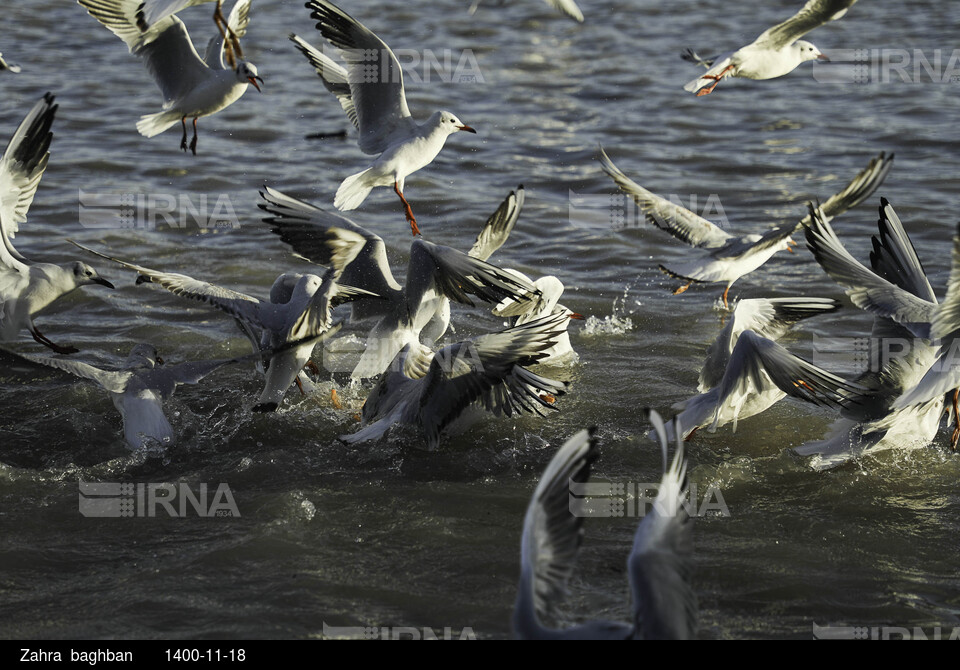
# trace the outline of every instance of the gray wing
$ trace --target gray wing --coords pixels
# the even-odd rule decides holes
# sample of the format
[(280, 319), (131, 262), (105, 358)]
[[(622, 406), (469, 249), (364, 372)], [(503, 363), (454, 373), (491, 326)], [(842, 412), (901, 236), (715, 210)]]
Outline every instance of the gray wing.
[(530, 282), (515, 274), (446, 246), (437, 245), (417, 237), (412, 244), (405, 289), (409, 313), (415, 314), (427, 293), (434, 290), (450, 299), (471, 306), (475, 305), (468, 295), (472, 295), (486, 302), (496, 304), (508, 297), (518, 301), (529, 301), (540, 295), (540, 291)]
[(260, 300), (254, 297), (192, 278), (182, 274), (161, 272), (121, 260), (101, 253), (70, 240), (76, 246), (87, 252), (117, 263), (138, 273), (137, 284), (146, 283), (157, 284), (176, 295), (193, 300), (203, 302), (247, 324), (260, 328), (264, 327), (260, 312)]
[(47, 92), (34, 106), (17, 128), (10, 140), (0, 161), (0, 265), (20, 272), (28, 261), (16, 250), (11, 241), (19, 230), (19, 224), (24, 222), (49, 159), (49, 147), (52, 137), (51, 128), (58, 106), (54, 104), (54, 96)]
[(809, 297), (797, 297), (793, 298), (763, 299), (743, 299), (737, 305), (732, 316), (721, 333), (710, 346), (700, 376), (699, 392), (704, 393), (721, 382), (731, 353), (741, 332), (750, 330), (763, 337), (776, 341), (796, 323), (807, 318), (834, 312), (840, 309), (840, 303), (832, 299)]
[(612, 161), (601, 147), (601, 165), (605, 172), (617, 183), (619, 187), (631, 197), (651, 224), (693, 247), (710, 249), (725, 246), (733, 237), (714, 224), (683, 207), (675, 204), (645, 189), (625, 175)]
[(754, 43), (763, 45), (775, 49), (791, 44), (802, 36), (827, 22), (841, 18), (846, 12), (857, 0), (809, 0), (802, 9), (790, 19), (768, 29), (757, 38)]
[(894, 209), (885, 198), (881, 198), (880, 217), (878, 221), (879, 235), (872, 238), (873, 248), (870, 256), (871, 266), (878, 275), (908, 291), (923, 300), (936, 304), (938, 301), (913, 245)]
[(743, 394), (749, 392), (748, 384), (757, 389), (766, 387), (763, 372), (784, 394), (817, 405), (840, 409), (851, 415), (862, 411), (865, 398), (873, 395), (873, 390), (837, 376), (790, 353), (776, 342), (759, 336), (748, 330), (741, 334), (731, 356), (727, 372), (720, 386), (718, 406), (732, 393)]
[(846, 289), (847, 294), (855, 305), (878, 316), (890, 318), (911, 330), (918, 337), (929, 338), (930, 325), (937, 311), (937, 304), (920, 298), (881, 277), (865, 267), (853, 258), (840, 242), (832, 228), (824, 219), (821, 213), (810, 204), (811, 220), (805, 231), (808, 247), (825, 272)]
[(524, 188), (521, 184), (515, 192), (511, 192), (498, 208), (488, 219), (481, 230), (467, 255), (485, 261), (505, 243), (512, 231), (518, 219), (524, 203)]
[(110, 371), (101, 369), (88, 364), (73, 360), (29, 355), (23, 355), (5, 350), (10, 354), (29, 362), (57, 369), (75, 376), (95, 382), (109, 392), (119, 394), (124, 392), (133, 373), (125, 371)]
[(933, 321), (932, 336), (936, 340), (952, 341), (960, 337), (960, 225), (959, 223), (954, 237), (951, 255), (951, 270), (947, 286), (947, 293)]
[[(238, 0), (234, 5), (227, 19), (228, 26), (238, 40), (244, 37), (248, 28), (250, 19), (251, 0)], [(224, 38), (219, 31), (209, 40), (203, 59), (206, 65), (211, 68), (225, 69), (227, 66), (224, 61)]]
[[(418, 127), (411, 117), (404, 91), (402, 69), (395, 55), (385, 43), (371, 31), (333, 4), (324, 0), (309, 0), (305, 5), (312, 10), (310, 17), (318, 21), (316, 27), (330, 44), (337, 48), (347, 64), (347, 77), (359, 127), (359, 147), (367, 154), (380, 154), (396, 141), (411, 138)], [(375, 72), (374, 81), (370, 81), (370, 72)]]
[(155, 80), (163, 95), (165, 106), (171, 105), (205, 81), (210, 70), (198, 54), (183, 23), (178, 17), (171, 15), (155, 23), (145, 33), (138, 28), (136, 15), (139, 8), (139, 0), (77, 0), (97, 20), (126, 43), (132, 53), (143, 58), (145, 66)]
[(138, 5), (136, 13), (137, 23), (141, 30), (145, 31), (156, 22), (179, 12), (188, 7), (213, 1), (211, 0), (138, 0), (134, 3)]
[(513, 629), (518, 638), (539, 638), (544, 630), (540, 618), (549, 614), (555, 604), (566, 596), (569, 580), (573, 573), (583, 534), (582, 527), (584, 515), (574, 514), (571, 508), (571, 483), (584, 483), (589, 479), (591, 466), (598, 453), (595, 427), (577, 432), (557, 451), (546, 468), (528, 505), (524, 519), (521, 546), (520, 578), (513, 616)]
[(417, 409), (417, 417), (432, 450), (439, 442), (440, 432), (460, 415), (464, 410), (506, 379), (513, 371), (515, 366), (531, 365), (544, 356), (556, 336), (563, 331), (568, 317), (564, 314), (556, 314), (529, 323), (445, 347), (435, 354), (428, 373), (420, 382), (425, 385)]
[(682, 427), (675, 425), (675, 432), (678, 437), (675, 455), (668, 470), (666, 461), (667, 438), (662, 421), (655, 411), (647, 410), (664, 451), (664, 472), (653, 508), (645, 514), (635, 533), (633, 547), (628, 560), (628, 572), (633, 599), (634, 624), (643, 639), (694, 639), (697, 633), (698, 619), (697, 599), (691, 583), (693, 570), (692, 523), (685, 506), (689, 496), (687, 477), (687, 463), (682, 440)]
[[(821, 208), (828, 221), (850, 209), (855, 207), (871, 196), (885, 180), (893, 166), (894, 154), (887, 156), (885, 152), (881, 153), (871, 160), (867, 167), (857, 174), (853, 180), (841, 191), (835, 194), (822, 204)], [(797, 231), (810, 222), (810, 216), (808, 215), (795, 226)]]
[(295, 34), (290, 34), (289, 38), (312, 65), (327, 90), (336, 96), (342, 108), (353, 125), (359, 130), (359, 123), (350, 88), (348, 72), (333, 60)]
[(257, 206), (272, 216), (263, 218), (274, 233), (293, 249), (296, 254), (316, 264), (334, 268), (339, 271), (338, 281), (384, 296), (401, 290), (390, 269), (383, 239), (339, 214), (329, 212), (265, 186), (260, 194), (264, 201)]

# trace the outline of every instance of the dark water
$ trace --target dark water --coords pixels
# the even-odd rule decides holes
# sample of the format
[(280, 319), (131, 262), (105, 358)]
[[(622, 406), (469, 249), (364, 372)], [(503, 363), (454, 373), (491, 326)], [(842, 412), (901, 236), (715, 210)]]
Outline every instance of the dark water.
[[(571, 202), (622, 202), (595, 160), (601, 143), (625, 172), (654, 191), (698, 202), (732, 229), (755, 231), (803, 214), (806, 199), (832, 195), (879, 150), (897, 153), (895, 168), (882, 190), (904, 220), (938, 292), (947, 280), (960, 162), (956, 82), (934, 83), (930, 74), (860, 83), (821, 83), (810, 63), (778, 81), (726, 81), (708, 98), (696, 99), (681, 88), (697, 71), (676, 56), (687, 45), (707, 53), (741, 45), (800, 7), (799, 0), (731, 4), (721, 0), (580, 2), (588, 21), (578, 26), (533, 0), (483, 7), (471, 18), (464, 1), (382, 3), (363, 0), (343, 5), (395, 47), (475, 58), (475, 81), (415, 66), (406, 81), (410, 108), (421, 120), (436, 108), (448, 108), (480, 133), (454, 136), (434, 164), (409, 178), (406, 191), (429, 238), (463, 248), (509, 190), (524, 183), (528, 202), (512, 238), (493, 260), (533, 275), (556, 274), (566, 283), (565, 305), (594, 319), (571, 334), (581, 363), (553, 373), (573, 382), (551, 417), (487, 422), (427, 453), (407, 434), (352, 448), (338, 443), (366, 389), (341, 388), (350, 410), (333, 410), (326, 395), (341, 373), (307, 399), (291, 394), (283, 411), (270, 417), (249, 413), (260, 384), (252, 370), (232, 369), (181, 391), (168, 407), (180, 441), (160, 458), (130, 454), (123, 445), (119, 415), (99, 390), (52, 375), (0, 372), (0, 637), (319, 637), (324, 625), (470, 629), (480, 638), (506, 638), (515, 591), (522, 513), (554, 448), (580, 427), (597, 424), (603, 448), (594, 476), (615, 481), (650, 481), (659, 475), (659, 458), (637, 416), (640, 406), (668, 407), (694, 392), (701, 356), (722, 323), (714, 287), (697, 287), (678, 298), (656, 264), (682, 257), (684, 250), (657, 231), (571, 211)], [(201, 119), (198, 157), (180, 154), (176, 129), (147, 141), (134, 130), (138, 116), (158, 110), (160, 95), (121, 43), (73, 3), (42, 0), (7, 4), (1, 49), (24, 73), (0, 78), (0, 134), (7, 137), (31, 105), (48, 89), (60, 102), (50, 165), (17, 243), (26, 256), (49, 261), (77, 256), (66, 236), (164, 270), (180, 271), (261, 296), (281, 271), (309, 269), (259, 224), (257, 189), (265, 183), (329, 207), (339, 181), (367, 164), (352, 138), (305, 142), (305, 134), (348, 129), (342, 112), (285, 37), (292, 31), (320, 44), (303, 3), (256, 0), (245, 49), (267, 83), (215, 117)], [(731, 516), (699, 518), (694, 529), (702, 637), (811, 637), (813, 624), (958, 626), (960, 588), (955, 561), (960, 463), (941, 436), (931, 448), (884, 453), (829, 473), (812, 473), (787, 448), (824, 436), (831, 414), (788, 400), (737, 427), (699, 435), (689, 447), (693, 482), (720, 489)], [(169, 362), (244, 354), (247, 346), (228, 319), (132, 281), (132, 274), (99, 264), (119, 290), (84, 289), (58, 302), (38, 323), (51, 339), (80, 346), (79, 360), (116, 366), (135, 342), (153, 341)], [(932, 58), (939, 49), (947, 80), (958, 28), (953, 4), (931, 1), (909, 5), (867, 1), (810, 37), (822, 49), (898, 49)], [(240, 518), (171, 517), (94, 519), (78, 513), (78, 481), (229, 485)], [(577, 577), (560, 622), (629, 615), (625, 562), (637, 519), (589, 519)], [(94, 229), (80, 225), (79, 190), (228, 203), (237, 220), (215, 235), (197, 228)], [(795, 257), (784, 253), (733, 287), (732, 296), (842, 295), (803, 249)], [(405, 262), (409, 237), (394, 195), (379, 189), (352, 217), (385, 237), (397, 268)], [(809, 355), (813, 335), (865, 334), (871, 319), (850, 307), (831, 318), (807, 323), (785, 342), (793, 351)], [(864, 259), (876, 221), (876, 199), (836, 221), (837, 233)], [(458, 338), (500, 327), (501, 321), (480, 310), (455, 309), (453, 322)], [(213, 30), (204, 7), (183, 14), (201, 46)]]

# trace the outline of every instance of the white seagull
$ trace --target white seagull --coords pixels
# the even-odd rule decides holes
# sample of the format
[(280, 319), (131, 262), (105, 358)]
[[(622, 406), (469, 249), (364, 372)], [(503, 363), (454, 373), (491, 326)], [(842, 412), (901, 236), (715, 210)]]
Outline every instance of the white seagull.
[(583, 534), (584, 511), (576, 507), (571, 485), (588, 481), (592, 462), (598, 457), (595, 429), (583, 430), (571, 437), (554, 455), (543, 474), (526, 511), (521, 542), (521, 572), (513, 618), (513, 633), (520, 639), (610, 640), (617, 639), (694, 639), (697, 633), (698, 605), (692, 586), (692, 524), (685, 506), (688, 502), (687, 463), (683, 444), (678, 439), (674, 456), (668, 467), (668, 442), (663, 421), (655, 411), (647, 409), (647, 414), (658, 435), (663, 453), (663, 473), (655, 502), (638, 526), (626, 565), (632, 600), (632, 623), (595, 620), (564, 629), (549, 628), (541, 621), (567, 593)]
[(7, 70), (13, 73), (18, 73), (21, 71), (21, 67), (19, 65), (6, 62), (3, 58), (0, 52), (0, 71), (4, 71)]
[[(192, 278), (187, 275), (157, 271), (112, 257), (77, 244), (84, 250), (122, 265), (138, 273), (137, 283), (154, 283), (181, 297), (203, 302), (232, 316), (252, 344), (255, 352), (263, 352), (323, 334), (329, 337), (336, 333), (330, 312), (333, 307), (361, 296), (372, 296), (368, 292), (341, 285), (334, 281), (335, 270), (331, 269), (322, 278), (312, 274), (287, 274), (279, 276), (272, 288), (270, 302)], [(276, 410), (285, 393), (294, 382), (300, 384), (298, 376), (319, 340), (312, 340), (284, 351), (266, 363), (266, 384), (253, 411), (268, 412)]]
[[(532, 284), (540, 293), (539, 299), (518, 301), (511, 298), (505, 299), (492, 310), (493, 315), (505, 317), (516, 317), (512, 325), (522, 325), (558, 311), (563, 313), (571, 320), (585, 320), (581, 315), (558, 303), (564, 291), (564, 285), (557, 277), (550, 275), (541, 277), (534, 281), (524, 274), (514, 269), (506, 269), (506, 271)], [(563, 365), (575, 363), (580, 357), (572, 347), (567, 329), (565, 329), (550, 348), (545, 351), (545, 357), (539, 363), (547, 365)]]
[(373, 317), (379, 320), (370, 331), (364, 351), (352, 374), (354, 378), (371, 378), (385, 370), (405, 345), (434, 344), (448, 328), (450, 300), (473, 306), (470, 294), (493, 305), (507, 298), (529, 303), (541, 294), (531, 282), (483, 260), (503, 244), (516, 221), (523, 202), (522, 188), (508, 196), (487, 222), (468, 254), (415, 237), (411, 244), (405, 286), (398, 284), (390, 269), (383, 240), (352, 221), (267, 187), (260, 193), (264, 201), (259, 207), (273, 216), (264, 219), (281, 239), (292, 246), (296, 254), (319, 265), (329, 265), (335, 253), (347, 260), (339, 280), (383, 297), (382, 301), (357, 300), (352, 307), (354, 320)]
[(738, 384), (765, 376), (787, 394), (812, 403), (841, 409), (841, 415), (826, 438), (794, 448), (799, 455), (812, 456), (810, 466), (819, 470), (835, 467), (859, 456), (891, 448), (914, 448), (928, 445), (937, 434), (945, 401), (942, 394), (917, 403), (900, 406), (898, 399), (917, 385), (937, 358), (937, 350), (927, 338), (938, 304), (910, 240), (888, 202), (882, 201), (879, 237), (873, 237), (872, 271), (858, 262), (846, 251), (827, 222), (811, 207), (812, 219), (806, 230), (807, 244), (824, 270), (845, 288), (853, 303), (876, 314), (866, 357), (870, 363), (865, 371), (848, 381), (787, 352), (777, 344), (748, 331), (742, 334), (733, 353), (750, 372), (731, 382)]
[[(790, 236), (801, 228), (808, 217), (795, 224), (782, 224), (762, 234), (753, 234), (737, 237), (691, 211), (649, 191), (627, 177), (611, 160), (601, 148), (601, 166), (607, 173), (636, 203), (648, 222), (695, 249), (690, 260), (668, 267), (659, 265), (663, 272), (686, 283), (675, 291), (674, 295), (685, 292), (693, 283), (722, 282), (727, 285), (722, 296), (724, 307), (728, 306), (727, 296), (730, 288), (737, 279), (757, 269), (779, 251), (790, 250), (795, 243)], [(827, 217), (832, 218), (856, 206), (873, 193), (883, 182), (892, 167), (894, 155), (882, 152), (841, 191), (828, 199), (821, 207)]]
[(397, 355), (388, 372), (383, 375), (367, 397), (362, 410), (362, 429), (353, 434), (341, 436), (342, 441), (352, 444), (381, 438), (395, 424), (415, 425), (423, 434), (429, 450), (436, 450), (444, 429), (455, 430), (454, 422), (471, 406), (494, 414), (510, 416), (525, 412), (543, 414), (543, 409), (555, 409), (556, 396), (563, 394), (567, 384), (540, 376), (525, 368), (537, 363), (558, 333), (564, 328), (567, 316), (557, 313), (534, 322), (449, 345), (436, 352), (420, 344), (407, 344)]
[[(841, 304), (833, 299), (809, 297), (792, 297), (772, 299), (745, 299), (738, 302), (729, 321), (708, 349), (699, 380), (699, 394), (671, 406), (680, 412), (676, 418), (685, 431), (683, 439), (687, 441), (698, 428), (709, 426), (711, 431), (732, 421), (736, 430), (737, 421), (763, 412), (786, 395), (764, 373), (755, 378), (742, 378), (747, 372), (742, 357), (733, 355), (741, 333), (749, 330), (760, 336), (775, 341), (801, 320), (837, 311)], [(668, 437), (673, 440), (672, 425), (667, 425)], [(743, 383), (734, 384), (733, 379), (741, 379)], [(725, 396), (721, 396), (721, 388), (728, 391)]]
[(84, 263), (77, 261), (59, 265), (29, 261), (17, 251), (12, 242), (20, 224), (24, 222), (49, 159), (49, 147), (52, 136), (50, 129), (58, 106), (54, 104), (54, 96), (48, 93), (31, 110), (14, 133), (0, 161), (0, 342), (14, 341), (24, 328), (28, 329), (35, 341), (61, 354), (76, 353), (78, 349), (56, 345), (39, 331), (32, 318), (60, 297), (80, 287), (95, 284), (113, 289), (112, 284), (99, 276), (96, 270)]
[(364, 153), (379, 156), (369, 168), (345, 179), (336, 193), (334, 204), (339, 210), (352, 210), (359, 206), (374, 187), (391, 185), (401, 200), (413, 235), (420, 233), (411, 208), (403, 193), (404, 183), (407, 176), (431, 163), (443, 147), (448, 136), (458, 131), (477, 132), (448, 111), (437, 111), (422, 124), (417, 124), (411, 116), (405, 97), (401, 66), (394, 53), (378, 36), (333, 4), (324, 0), (309, 0), (306, 4), (322, 35), (346, 60), (346, 69), (295, 35), (289, 37), (308, 59), (328, 90), (335, 94), (344, 110), (359, 132), (359, 146)]
[(711, 66), (707, 72), (686, 84), (684, 90), (696, 93), (698, 97), (711, 93), (724, 77), (737, 77), (758, 80), (772, 79), (788, 74), (802, 63), (811, 60), (830, 60), (816, 46), (799, 38), (823, 24), (841, 18), (857, 0), (808, 0), (802, 9), (791, 18), (765, 31), (750, 44), (710, 62), (702, 61), (691, 52), (687, 52), (684, 59)]
[(123, 421), (123, 433), (127, 445), (132, 451), (151, 446), (169, 447), (176, 443), (176, 435), (163, 410), (163, 402), (171, 398), (179, 384), (196, 384), (208, 375), (225, 366), (254, 360), (252, 356), (240, 358), (185, 363), (160, 367), (164, 362), (153, 345), (139, 344), (134, 346), (121, 369), (117, 371), (104, 370), (78, 361), (10, 353), (30, 362), (54, 368), (94, 382), (108, 392)]
[[(180, 149), (188, 149), (186, 119), (192, 116), (194, 132), (189, 148), (196, 155), (198, 118), (211, 115), (229, 106), (241, 97), (252, 84), (259, 92), (262, 81), (254, 64), (231, 57), (224, 63), (225, 46), (228, 42), (222, 35), (213, 38), (208, 45), (204, 59), (200, 58), (183, 22), (177, 16), (169, 15), (151, 25), (146, 32), (141, 32), (137, 22), (140, 0), (77, 0), (89, 13), (123, 41), (134, 55), (140, 56), (163, 94), (163, 111), (141, 117), (137, 125), (138, 132), (147, 137), (152, 137), (181, 122), (183, 131)], [(229, 17), (230, 30), (238, 37), (244, 36), (249, 20), (250, 0), (238, 0)]]

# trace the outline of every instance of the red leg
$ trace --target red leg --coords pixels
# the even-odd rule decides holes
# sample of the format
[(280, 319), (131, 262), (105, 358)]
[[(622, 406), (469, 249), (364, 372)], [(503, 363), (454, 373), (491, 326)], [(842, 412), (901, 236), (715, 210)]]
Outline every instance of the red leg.
[(956, 451), (958, 442), (960, 439), (960, 407), (958, 407), (958, 396), (960, 396), (960, 388), (954, 390), (953, 403), (953, 410), (955, 422), (954, 430), (951, 439), (951, 450)]
[(399, 183), (395, 181), (394, 188), (395, 191), (402, 201), (405, 211), (405, 215), (408, 222), (411, 226), (412, 236), (418, 236), (422, 234), (418, 226), (410, 205), (399, 188)]
[(688, 282), (688, 283), (680, 287), (671, 293), (674, 295), (678, 295), (683, 293), (689, 289), (689, 288), (692, 284), (692, 282)]
[(730, 286), (728, 285), (725, 290), (722, 296), (722, 298), (723, 304), (725, 309), (729, 309), (728, 298), (728, 294)]

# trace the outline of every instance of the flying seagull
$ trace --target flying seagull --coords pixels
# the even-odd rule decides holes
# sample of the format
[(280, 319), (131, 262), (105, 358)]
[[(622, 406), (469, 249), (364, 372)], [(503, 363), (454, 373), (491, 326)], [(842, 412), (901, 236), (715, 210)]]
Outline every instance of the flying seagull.
[(391, 186), (400, 199), (413, 235), (420, 233), (410, 205), (403, 192), (406, 177), (431, 163), (443, 147), (448, 136), (458, 131), (477, 132), (448, 111), (437, 111), (420, 125), (413, 118), (406, 103), (401, 65), (388, 45), (371, 31), (335, 5), (325, 0), (309, 0), (306, 4), (322, 36), (336, 48), (347, 64), (346, 69), (294, 34), (289, 37), (311, 63), (327, 89), (337, 97), (342, 107), (359, 132), (359, 146), (364, 153), (379, 156), (370, 167), (345, 179), (335, 195), (334, 206), (341, 211), (356, 209), (374, 187)]

